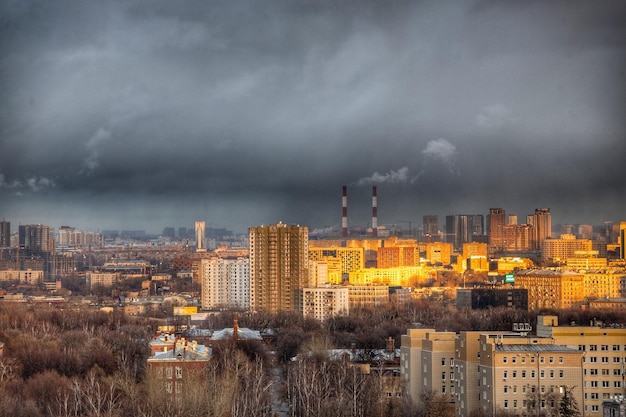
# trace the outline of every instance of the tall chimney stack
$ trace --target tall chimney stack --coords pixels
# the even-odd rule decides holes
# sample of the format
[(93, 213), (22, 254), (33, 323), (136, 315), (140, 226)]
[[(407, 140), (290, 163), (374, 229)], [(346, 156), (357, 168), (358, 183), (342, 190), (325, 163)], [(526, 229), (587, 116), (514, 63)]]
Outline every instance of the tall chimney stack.
[(377, 206), (377, 191), (376, 186), (373, 186), (372, 189), (372, 236), (377, 237), (377, 227), (378, 223)]
[(347, 208), (347, 186), (344, 185), (342, 188), (342, 193), (343, 191), (342, 198), (342, 237), (347, 237), (348, 235), (348, 229)]

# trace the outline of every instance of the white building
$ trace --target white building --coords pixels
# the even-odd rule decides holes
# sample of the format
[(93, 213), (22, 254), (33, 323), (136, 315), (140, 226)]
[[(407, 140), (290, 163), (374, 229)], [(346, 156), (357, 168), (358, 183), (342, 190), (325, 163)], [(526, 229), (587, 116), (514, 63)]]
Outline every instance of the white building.
[(322, 321), (328, 318), (339, 315), (347, 316), (349, 312), (349, 292), (347, 287), (335, 287), (329, 286), (327, 287), (305, 288), (301, 289), (301, 302), (300, 300), (301, 311), (304, 317), (310, 317)]
[(209, 309), (223, 307), (233, 307), (245, 309), (249, 308), (250, 290), (250, 277), (249, 258), (230, 259), (214, 258), (201, 260), (200, 270), (202, 290), (201, 295), (201, 303), (203, 309)]

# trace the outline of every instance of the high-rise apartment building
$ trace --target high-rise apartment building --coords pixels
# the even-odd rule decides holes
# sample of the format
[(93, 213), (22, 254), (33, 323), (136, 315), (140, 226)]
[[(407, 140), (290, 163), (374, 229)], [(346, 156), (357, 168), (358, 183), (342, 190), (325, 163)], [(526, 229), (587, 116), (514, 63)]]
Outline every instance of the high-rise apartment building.
[(250, 287), (249, 259), (244, 257), (235, 259), (213, 258), (205, 258), (200, 260), (201, 290), (201, 304), (203, 309), (210, 309), (223, 307), (238, 308), (245, 309), (249, 307)]
[(249, 227), (250, 261), (250, 309), (255, 310), (264, 310), (271, 313), (282, 311), (294, 311), (298, 309), (300, 290), (309, 286), (309, 263), (308, 228), (304, 226), (288, 226), (282, 223), (267, 226)]
[(50, 226), (36, 224), (34, 225), (20, 225), (18, 230), (19, 232), (19, 246), (23, 249), (34, 252), (42, 252), (53, 253), (55, 250), (55, 244), (53, 230)]
[(0, 220), (0, 248), (6, 247), (10, 247), (11, 242), (10, 229), (10, 222), (2, 220), (1, 222)]
[(490, 208), (487, 220), (488, 226), (489, 241), (489, 245), (496, 250), (500, 250), (506, 246), (504, 242), (505, 235), (504, 233), (504, 229), (506, 225), (506, 217), (505, 210), (501, 208)]
[(206, 251), (205, 238), (205, 222), (203, 221), (197, 221), (195, 222), (196, 244), (196, 251), (198, 252), (202, 252)]
[(552, 234), (551, 230), (552, 226), (550, 208), (536, 208), (533, 217), (532, 224), (534, 228), (534, 249), (541, 249), (541, 245), (544, 240), (551, 238)]
[(448, 215), (446, 218), (446, 242), (453, 244), (455, 249), (460, 249), (464, 243), (472, 242), (475, 238), (484, 234), (484, 223), (482, 215)]
[(422, 236), (426, 241), (430, 241), (437, 240), (439, 233), (438, 215), (423, 215), (423, 223)]
[(619, 255), (620, 259), (626, 259), (626, 222), (620, 222), (619, 227)]

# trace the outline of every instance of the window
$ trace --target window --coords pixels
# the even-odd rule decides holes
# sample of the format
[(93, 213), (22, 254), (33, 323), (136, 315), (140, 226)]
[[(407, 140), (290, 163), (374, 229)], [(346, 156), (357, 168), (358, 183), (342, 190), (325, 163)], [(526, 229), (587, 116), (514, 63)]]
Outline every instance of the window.
[(505, 365), (507, 362), (507, 357), (503, 357), (502, 361)]
[(620, 349), (619, 350), (620, 346), (618, 345), (613, 345), (612, 348), (613, 351), (619, 351)]
[(602, 375), (609, 375), (610, 373), (609, 371), (611, 370), (607, 369), (602, 369), (601, 372)]
[(590, 381), (590, 386), (594, 388), (597, 388), (598, 386), (598, 381)]
[(531, 378), (533, 378), (534, 380), (535, 376), (535, 372), (533, 369), (531, 372)]
[(559, 357), (558, 360), (559, 364), (563, 364), (564, 360), (563, 357)]
[(522, 370), (521, 372), (521, 376), (522, 378), (526, 378), (526, 370)]
[(162, 367), (158, 367), (157, 370), (156, 374), (158, 379), (162, 379), (163, 377), (163, 369)]
[(522, 393), (524, 393), (525, 395), (526, 391), (526, 387), (524, 384), (522, 387)]
[(590, 369), (589, 371), (590, 375), (595, 376), (593, 375), (598, 375), (598, 370), (596, 369)]
[(614, 381), (614, 388), (620, 388), (621, 386), (621, 381)]
[(512, 376), (513, 378), (517, 378), (517, 371), (512, 371)]
[(590, 351), (597, 351), (597, 345), (590, 345), (589, 348)]
[(172, 379), (173, 375), (173, 371), (172, 367), (166, 367), (166, 378), (168, 379)]
[(545, 378), (545, 372), (546, 371), (542, 370), (540, 372), (540, 377), (541, 379)]
[(540, 364), (543, 364), (545, 360), (545, 358), (544, 357), (540, 357), (539, 362), (540, 360)]
[(608, 388), (610, 386), (609, 381), (602, 381), (602, 387), (604, 388)]
[(590, 357), (588, 358), (590, 363), (597, 363), (597, 357)]
[(609, 358), (607, 357), (602, 357), (601, 360), (602, 363), (609, 363)]
[(508, 371), (504, 371), (503, 373), (503, 377), (505, 380), (508, 376)]
[(517, 400), (513, 400), (513, 408), (517, 408)]
[(578, 350), (581, 351), (585, 351), (585, 345), (578, 345)]
[(618, 357), (614, 357), (613, 360), (614, 363), (620, 363), (620, 358)]
[(521, 363), (524, 364), (526, 363), (526, 357), (522, 357), (521, 359)]
[(601, 350), (604, 351), (608, 351), (608, 345), (601, 345)]
[(564, 372), (563, 370), (559, 370), (559, 376), (560, 378), (564, 378)]
[(504, 400), (504, 408), (508, 408), (508, 400)]
[(503, 391), (505, 394), (508, 393), (508, 387), (509, 386), (505, 385), (504, 384)]
[(554, 378), (554, 370), (550, 370), (550, 378)]
[(621, 369), (613, 369), (613, 374), (614, 376), (618, 376), (621, 375), (620, 370)]
[(443, 358), (441, 360), (441, 365), (444, 366), (445, 366), (446, 362), (446, 360), (447, 359)]
[(554, 357), (549, 357), (549, 363), (554, 363)]
[(511, 360), (511, 361), (514, 365), (516, 362), (516, 357), (512, 357)]
[(535, 362), (535, 358), (533, 355), (530, 359), (530, 363), (534, 364)]
[(442, 381), (445, 381), (446, 379), (446, 372), (442, 372), (441, 377), (442, 377)]
[(181, 379), (183, 374), (182, 367), (178, 366), (175, 369), (176, 380), (177, 379)]

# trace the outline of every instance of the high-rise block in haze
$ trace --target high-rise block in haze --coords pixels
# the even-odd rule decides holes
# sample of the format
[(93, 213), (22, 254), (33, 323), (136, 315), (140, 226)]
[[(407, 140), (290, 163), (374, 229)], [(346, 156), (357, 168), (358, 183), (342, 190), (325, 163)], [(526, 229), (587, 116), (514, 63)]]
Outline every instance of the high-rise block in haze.
[(550, 208), (536, 208), (533, 217), (532, 224), (534, 228), (535, 237), (534, 244), (534, 249), (540, 249), (543, 241), (547, 239), (552, 237), (551, 227), (552, 228)]
[(436, 215), (423, 215), (423, 224), (422, 235), (426, 241), (432, 241), (437, 239), (439, 231), (438, 216)]
[(452, 243), (455, 249), (461, 249), (464, 243), (468, 243), (474, 241), (474, 238), (484, 235), (483, 220), (483, 215), (448, 215), (446, 218), (446, 242)]
[(55, 249), (55, 242), (53, 236), (54, 236), (52, 227), (38, 224), (32, 225), (19, 225), (19, 247), (33, 252), (42, 252), (53, 253)]
[(294, 311), (298, 309), (298, 302), (301, 289), (309, 286), (308, 278), (309, 270), (308, 227), (302, 226), (288, 226), (282, 223), (267, 226), (249, 227), (250, 263), (250, 308), (257, 311), (262, 310), (272, 313), (280, 311)]
[(506, 224), (506, 217), (505, 210), (501, 208), (490, 208), (487, 221), (488, 225), (489, 245), (493, 248), (503, 248), (505, 245), (505, 239), (504, 228)]
[(196, 241), (196, 251), (198, 252), (202, 252), (206, 251), (205, 240), (205, 222), (203, 221), (196, 221), (195, 223)]
[(10, 247), (10, 243), (11, 238), (10, 233), (10, 222), (6, 221), (2, 220), (4, 221), (0, 221), (0, 247)]

